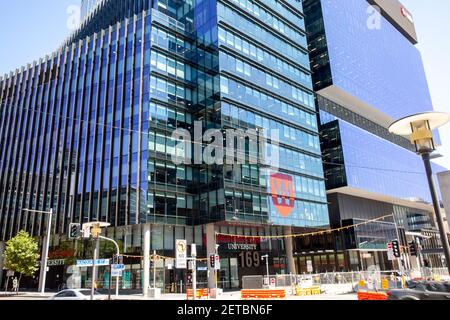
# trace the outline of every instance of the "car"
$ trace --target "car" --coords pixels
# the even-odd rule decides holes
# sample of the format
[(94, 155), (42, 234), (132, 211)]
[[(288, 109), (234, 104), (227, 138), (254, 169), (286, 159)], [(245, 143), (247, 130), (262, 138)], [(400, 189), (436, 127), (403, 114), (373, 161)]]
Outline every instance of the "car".
[(387, 292), (388, 300), (445, 300), (450, 301), (450, 283), (441, 282), (423, 281), (408, 281), (406, 289), (401, 289), (391, 290)]
[[(52, 300), (90, 300), (91, 298), (91, 289), (67, 289), (59, 292), (48, 299)], [(100, 294), (99, 292), (95, 291), (94, 296), (94, 300), (106, 300), (107, 296)]]

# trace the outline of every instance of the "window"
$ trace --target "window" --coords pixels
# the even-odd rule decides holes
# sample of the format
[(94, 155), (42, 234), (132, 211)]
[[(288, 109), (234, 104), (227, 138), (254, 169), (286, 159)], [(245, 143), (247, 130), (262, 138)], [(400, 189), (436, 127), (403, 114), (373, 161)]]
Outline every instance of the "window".
[(226, 31), (224, 29), (220, 28), (219, 29), (219, 34), (218, 36), (220, 41), (225, 42), (226, 40)]
[(174, 76), (176, 75), (175, 66), (176, 68), (176, 63), (174, 59), (169, 58), (167, 61), (167, 72), (172, 75)]
[(244, 66), (244, 73), (248, 76), (250, 77), (251, 75), (251, 68), (249, 64), (245, 63)]
[(236, 71), (242, 73), (244, 72), (244, 64), (241, 60), (237, 59), (236, 60)]

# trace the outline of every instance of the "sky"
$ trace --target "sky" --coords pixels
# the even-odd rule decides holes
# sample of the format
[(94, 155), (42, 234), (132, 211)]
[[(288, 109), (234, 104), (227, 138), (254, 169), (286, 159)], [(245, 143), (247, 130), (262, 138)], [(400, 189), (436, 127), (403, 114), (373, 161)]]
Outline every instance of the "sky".
[[(70, 33), (74, 23), (74, 6), (79, 6), (80, 0), (0, 0), (0, 74), (2, 75), (53, 52)], [(422, 52), (424, 65), (435, 110), (450, 113), (450, 97), (448, 93), (450, 89), (450, 20), (448, 16), (450, 9), (450, 0), (402, 0), (403, 4), (413, 15), (419, 39), (418, 49)], [(450, 170), (450, 124), (440, 130), (443, 146), (437, 150), (444, 156), (436, 161)]]

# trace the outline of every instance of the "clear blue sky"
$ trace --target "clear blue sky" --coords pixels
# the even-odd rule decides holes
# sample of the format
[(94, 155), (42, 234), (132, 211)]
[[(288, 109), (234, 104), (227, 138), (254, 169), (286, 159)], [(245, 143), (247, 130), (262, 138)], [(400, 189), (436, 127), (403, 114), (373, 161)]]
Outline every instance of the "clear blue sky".
[[(80, 0), (0, 0), (0, 74), (4, 74), (54, 51), (70, 32), (67, 23), (69, 16), (67, 9), (72, 5), (79, 5)], [(423, 55), (424, 63), (435, 108), (437, 110), (450, 112), (450, 20), (448, 16), (450, 9), (450, 0), (401, 0), (407, 9), (413, 14), (420, 42), (418, 46)], [(438, 150), (445, 156), (437, 162), (450, 169), (450, 124), (441, 131), (443, 146)]]

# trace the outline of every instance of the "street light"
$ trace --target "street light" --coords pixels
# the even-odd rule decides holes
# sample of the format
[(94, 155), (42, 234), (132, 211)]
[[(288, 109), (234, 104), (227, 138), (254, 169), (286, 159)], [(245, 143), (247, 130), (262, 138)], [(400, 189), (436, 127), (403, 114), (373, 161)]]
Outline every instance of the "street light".
[(53, 210), (51, 207), (50, 211), (43, 211), (28, 209), (22, 209), (23, 211), (28, 212), (39, 213), (44, 214), (48, 214), (48, 218), (46, 234), (43, 240), (43, 245), (41, 257), (41, 263), (39, 281), (39, 291), (41, 295), (45, 294), (45, 290), (46, 276), (48, 260), (49, 245), (51, 233), (51, 226), (53, 214)]
[(424, 163), (432, 200), (435, 213), (439, 229), (444, 252), (447, 262), (447, 267), (450, 274), (450, 249), (446, 232), (445, 231), (436, 190), (434, 183), (430, 159), (430, 155), (435, 149), (433, 138), (432, 130), (436, 129), (444, 125), (450, 121), (450, 115), (442, 112), (428, 112), (414, 115), (401, 119), (393, 123), (389, 128), (389, 132), (402, 136), (406, 136), (410, 138), (411, 143), (415, 145), (416, 151), (420, 156), (421, 154)]

